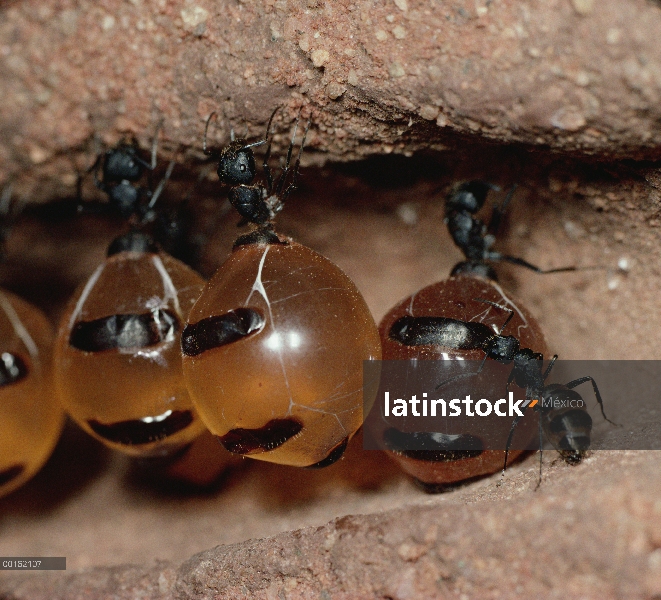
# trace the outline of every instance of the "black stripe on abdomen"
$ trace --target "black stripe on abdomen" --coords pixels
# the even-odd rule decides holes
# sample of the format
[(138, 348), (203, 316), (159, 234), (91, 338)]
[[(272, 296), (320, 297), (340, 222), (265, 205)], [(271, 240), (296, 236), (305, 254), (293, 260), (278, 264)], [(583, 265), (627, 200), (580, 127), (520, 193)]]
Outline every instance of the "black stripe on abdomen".
[(158, 309), (146, 313), (138, 314), (117, 314), (90, 321), (80, 321), (75, 324), (70, 335), (69, 342), (70, 346), (86, 352), (99, 352), (107, 350), (149, 347), (172, 339), (181, 326), (175, 314), (168, 310)]
[(494, 332), (481, 322), (466, 322), (444, 317), (424, 317), (404, 316), (395, 321), (389, 330), (388, 337), (392, 340), (407, 346), (432, 345), (456, 349), (480, 349), (489, 338), (493, 337)]
[(230, 344), (260, 332), (265, 324), (265, 318), (258, 310), (247, 308), (238, 308), (222, 315), (205, 318), (194, 324), (187, 324), (183, 331), (181, 340), (182, 352), (187, 356), (197, 356), (208, 350)]
[(478, 438), (469, 434), (455, 435), (447, 435), (438, 433), (422, 432), (407, 433), (391, 427), (384, 434), (384, 443), (387, 449), (409, 458), (431, 462), (451, 462), (479, 456), (485, 450), (482, 441)]
[(91, 429), (99, 436), (111, 442), (127, 445), (142, 445), (160, 441), (188, 427), (193, 421), (193, 413), (188, 410), (172, 410), (157, 416), (139, 419), (122, 421), (114, 423), (102, 423), (97, 420), (88, 420), (87, 422)]
[(1, 471), (0, 472), (0, 487), (10, 482), (22, 474), (25, 470), (25, 465), (21, 464), (17, 464)]
[(325, 458), (318, 462), (308, 466), (307, 469), (318, 469), (325, 468), (335, 463), (343, 456), (346, 449), (349, 441), (349, 437), (347, 435), (337, 446), (333, 448)]
[(244, 455), (256, 454), (274, 450), (299, 433), (303, 427), (301, 422), (292, 418), (285, 419), (273, 419), (261, 428), (253, 429), (245, 429), (241, 428), (233, 429), (223, 436), (218, 436), (220, 441), (227, 450), (233, 453)]

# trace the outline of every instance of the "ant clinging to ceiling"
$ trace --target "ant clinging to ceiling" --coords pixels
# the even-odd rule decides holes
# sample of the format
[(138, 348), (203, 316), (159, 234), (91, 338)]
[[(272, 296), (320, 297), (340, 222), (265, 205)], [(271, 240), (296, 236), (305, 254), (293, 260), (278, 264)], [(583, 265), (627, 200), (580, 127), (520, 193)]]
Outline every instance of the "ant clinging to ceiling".
[[(150, 222), (155, 218), (153, 208), (171, 175), (175, 162), (171, 161), (164, 176), (157, 187), (153, 190), (152, 173), (157, 167), (158, 134), (161, 128), (159, 124), (152, 143), (150, 162), (145, 161), (139, 154), (139, 149), (135, 138), (130, 141), (122, 140), (114, 147), (104, 152), (99, 152), (94, 163), (86, 173), (93, 172), (96, 187), (107, 195), (110, 209), (126, 220), (133, 219), (141, 223)], [(81, 195), (82, 177), (78, 179), (78, 192), (79, 202)], [(147, 186), (136, 185), (147, 174)]]
[[(300, 162), (300, 151), (292, 166), (296, 127), (279, 176), (274, 178), (269, 168), (272, 112), (264, 140), (249, 144), (244, 140), (232, 140), (227, 148), (217, 153), (221, 181), (230, 185), (229, 196), (233, 206), (255, 229), (237, 239), (229, 258), (219, 267), (195, 303), (181, 337), (184, 374), (193, 402), (208, 428), (230, 452), (259, 460), (306, 468), (322, 468), (337, 462), (363, 421), (363, 401), (371, 403), (375, 395), (363, 397), (363, 362), (381, 359), (379, 336), (371, 312), (354, 283), (334, 263), (290, 238), (277, 233), (273, 220), (294, 188)], [(257, 172), (252, 148), (267, 143), (264, 165), (266, 185), (252, 184)]]
[[(210, 121), (217, 113), (212, 113), (206, 122), (203, 146), (204, 153), (218, 160), (217, 171), (220, 181), (230, 187), (228, 194), (229, 201), (242, 218), (240, 226), (248, 222), (257, 226), (257, 230), (254, 234), (270, 241), (275, 237), (272, 221), (282, 209), (287, 198), (295, 190), (299, 171), (301, 156), (310, 124), (308, 120), (295, 162), (291, 164), (294, 145), (298, 124), (297, 119), (282, 171), (275, 179), (269, 165), (271, 153), (271, 126), (274, 118), (280, 107), (272, 112), (268, 121), (265, 139), (250, 143), (244, 138), (235, 138), (232, 130), (230, 143), (220, 150), (209, 149), (207, 145), (207, 134)], [(253, 148), (266, 144), (266, 150), (262, 163), (267, 185), (253, 184), (257, 171)]]
[(452, 189), (446, 200), (446, 224), (454, 242), (464, 254), (467, 260), (459, 263), (452, 269), (451, 276), (463, 273), (470, 273), (484, 276), (497, 281), (497, 276), (488, 262), (506, 262), (521, 266), (540, 274), (576, 271), (580, 269), (574, 266), (544, 270), (518, 257), (508, 255), (492, 250), (503, 215), (517, 188), (516, 184), (510, 189), (501, 206), (495, 205), (488, 225), (474, 216), (484, 205), (489, 190), (500, 191), (499, 187), (487, 182), (476, 180), (462, 183)]

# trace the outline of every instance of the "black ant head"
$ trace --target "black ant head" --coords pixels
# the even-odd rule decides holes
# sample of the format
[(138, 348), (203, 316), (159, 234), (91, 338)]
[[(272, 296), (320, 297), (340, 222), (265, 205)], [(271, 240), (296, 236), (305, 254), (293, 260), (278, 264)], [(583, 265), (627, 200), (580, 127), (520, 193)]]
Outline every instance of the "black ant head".
[(238, 139), (233, 141), (220, 152), (219, 161), (217, 172), (221, 182), (231, 186), (242, 185), (248, 185), (252, 183), (256, 175), (256, 165), (252, 147), (247, 144), (246, 140), (242, 139)]
[(144, 172), (144, 165), (137, 155), (137, 148), (133, 145), (126, 144), (122, 143), (115, 148), (106, 152), (103, 167), (103, 179), (105, 183), (127, 181), (136, 182), (141, 178)]
[(487, 182), (476, 180), (462, 183), (453, 189), (446, 199), (446, 209), (449, 211), (466, 211), (473, 214), (479, 211), (484, 204), (487, 195), (490, 190), (498, 190), (499, 188)]
[(546, 387), (542, 395), (542, 403), (545, 408), (542, 418), (542, 426), (547, 437), (551, 443), (567, 463), (574, 464), (580, 462), (590, 446), (592, 423), (592, 419), (584, 408), (584, 402), (579, 393), (560, 384), (553, 384)]

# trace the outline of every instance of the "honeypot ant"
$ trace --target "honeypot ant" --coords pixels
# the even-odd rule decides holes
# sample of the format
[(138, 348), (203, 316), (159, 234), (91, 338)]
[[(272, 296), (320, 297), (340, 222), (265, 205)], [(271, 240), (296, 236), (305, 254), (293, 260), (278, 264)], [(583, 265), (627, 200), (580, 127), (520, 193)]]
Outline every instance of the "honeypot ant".
[[(276, 233), (273, 220), (296, 185), (302, 152), (310, 123), (306, 127), (296, 160), (292, 163), (298, 118), (281, 172), (275, 179), (268, 165), (271, 149), (271, 125), (277, 109), (269, 117), (265, 138), (254, 143), (232, 138), (228, 146), (219, 151), (207, 150), (206, 135), (213, 113), (206, 122), (204, 152), (219, 159), (218, 174), (222, 183), (229, 185), (229, 201), (245, 221), (255, 226), (252, 232), (237, 238), (231, 256), (216, 272), (194, 306), (182, 335), (184, 376), (197, 410), (209, 429), (230, 452), (269, 462), (309, 468), (327, 467), (341, 458), (349, 441), (362, 424), (362, 361), (381, 358), (379, 336), (368, 306), (351, 280), (335, 264), (308, 248)], [(257, 168), (252, 148), (267, 144), (263, 167), (267, 185), (254, 184)]]
[[(53, 334), (48, 318), (40, 309), (11, 292), (0, 288), (0, 498), (22, 485), (34, 475), (48, 459), (58, 440), (64, 421), (63, 409), (53, 399), (50, 369)], [(7, 239), (21, 208), (12, 198), (11, 184), (7, 184), (0, 195), (0, 260), (5, 261)]]
[[(592, 420), (585, 408), (583, 397), (572, 389), (583, 383), (590, 382), (604, 419), (613, 425), (619, 425), (606, 417), (603, 401), (596, 382), (591, 376), (585, 376), (563, 384), (544, 384), (559, 356), (554, 355), (543, 374), (543, 354), (527, 348), (521, 348), (518, 340), (513, 336), (503, 336), (502, 333), (514, 315), (514, 310), (488, 300), (474, 299), (510, 313), (498, 333), (493, 333), (485, 324), (468, 322), (459, 324), (467, 327), (473, 336), (470, 348), (480, 348), (486, 354), (477, 372), (457, 375), (439, 384), (438, 389), (456, 380), (472, 377), (480, 373), (487, 359), (491, 358), (503, 364), (513, 364), (506, 386), (506, 394), (512, 382), (526, 390), (526, 401), (537, 400), (532, 410), (542, 413), (539, 420), (540, 452), (540, 472), (537, 487), (541, 484), (543, 441), (544, 434), (568, 464), (578, 464), (589, 448)], [(517, 415), (512, 422), (506, 445), (503, 471), (504, 475), (515, 429), (522, 417)], [(530, 402), (526, 402), (523, 415)]]
[[(171, 175), (175, 162), (171, 161), (162, 180), (155, 190), (135, 185), (146, 171), (156, 167), (157, 135), (152, 146), (152, 161), (148, 165), (137, 155), (137, 145), (122, 143), (98, 157), (94, 167), (96, 184), (109, 195), (109, 203), (120, 212), (131, 227), (128, 232), (115, 238), (109, 245), (106, 259), (72, 298), (62, 318), (55, 346), (55, 382), (58, 395), (74, 420), (86, 431), (107, 445), (131, 455), (144, 457), (174, 455), (194, 440), (204, 429), (194, 410), (183, 381), (179, 349), (180, 332), (190, 309), (204, 286), (205, 280), (185, 264), (160, 250), (158, 242), (145, 230), (158, 216), (154, 207)], [(98, 178), (98, 169), (103, 171), (103, 179)]]
[[(484, 204), (489, 191), (497, 187), (481, 181), (471, 181), (455, 187), (446, 200), (446, 223), (454, 241), (467, 258), (454, 267), (449, 280), (429, 286), (403, 301), (385, 316), (380, 326), (385, 359), (435, 358), (468, 360), (483, 359), (477, 372), (455, 376), (439, 384), (439, 388), (457, 380), (479, 374), (488, 358), (504, 364), (514, 363), (506, 387), (515, 382), (537, 396), (554, 394), (558, 400), (575, 399), (571, 388), (591, 380), (603, 413), (603, 404), (594, 380), (589, 376), (565, 384), (543, 385), (551, 369), (542, 375), (543, 352), (538, 352), (545, 346), (541, 332), (530, 315), (513, 302), (498, 284), (495, 271), (489, 262), (510, 262), (541, 274), (582, 270), (574, 267), (544, 270), (520, 258), (499, 253), (492, 249), (500, 220), (516, 188), (511, 189), (502, 205), (495, 207), (488, 227), (474, 216)], [(476, 450), (458, 451), (453, 440), (438, 434), (404, 434), (400, 432), (394, 452), (400, 464), (426, 487), (435, 488), (442, 484), (493, 472), (495, 453), (491, 453), (488, 458), (477, 456)], [(591, 419), (585, 410), (562, 411), (546, 408), (540, 425), (568, 463), (578, 462), (589, 445)], [(402, 442), (406, 435), (414, 435), (418, 444), (424, 437), (431, 461), (447, 461), (449, 466), (432, 468), (424, 464), (424, 453), (417, 452), (407, 456)], [(485, 323), (486, 314), (474, 321), (475, 315), (482, 314), (477, 303), (490, 305), (511, 312), (504, 325), (498, 329)], [(501, 334), (516, 315), (517, 336)], [(504, 472), (507, 464), (517, 420), (512, 426), (506, 448)], [(451, 461), (467, 463), (461, 468), (450, 465)]]

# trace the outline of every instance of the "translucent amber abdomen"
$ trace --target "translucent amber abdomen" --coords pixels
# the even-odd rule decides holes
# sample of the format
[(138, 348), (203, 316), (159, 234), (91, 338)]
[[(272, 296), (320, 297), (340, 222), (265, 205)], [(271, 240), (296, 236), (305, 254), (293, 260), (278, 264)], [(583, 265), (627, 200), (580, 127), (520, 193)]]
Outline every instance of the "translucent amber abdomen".
[(183, 337), (184, 373), (195, 404), (204, 422), (229, 450), (261, 460), (297, 466), (311, 466), (340, 456), (348, 440), (363, 423), (362, 362), (381, 358), (378, 332), (364, 300), (351, 280), (333, 263), (308, 248), (295, 243), (281, 244), (250, 244), (237, 247), (211, 280), (193, 308)]
[[(501, 334), (514, 336), (519, 340), (521, 348), (529, 348), (546, 356), (548, 351), (541, 329), (533, 316), (496, 282), (473, 276), (456, 276), (426, 287), (400, 302), (383, 318), (379, 326), (384, 360), (406, 360), (414, 358), (432, 360), (461, 360), (482, 361), (486, 354), (480, 349), (458, 349), (433, 345), (408, 346), (391, 339), (389, 333), (394, 323), (402, 317), (445, 317), (462, 321), (483, 323), (499, 333), (510, 312), (486, 304), (478, 299), (491, 301), (514, 311), (514, 315)], [(444, 484), (492, 473), (503, 468), (505, 450), (488, 450), (457, 453), (453, 459), (439, 453), (429, 452), (429, 459), (425, 460), (422, 452), (388, 452), (400, 465), (404, 471), (426, 484)], [(507, 380), (506, 371), (503, 379), (492, 383), (487, 389), (473, 386), (469, 390), (475, 398), (500, 398), (504, 396)], [(536, 439), (537, 429), (522, 421), (517, 432), (519, 443)], [(513, 450), (509, 452), (508, 462), (520, 455), (522, 450)], [(517, 398), (524, 397), (521, 390), (515, 387)], [(471, 385), (471, 379), (462, 380), (462, 386)], [(451, 390), (445, 390), (451, 399), (460, 393), (451, 394)]]
[(121, 252), (108, 258), (74, 296), (61, 320), (56, 346), (55, 362), (57, 391), (65, 408), (82, 428), (111, 447), (133, 455), (163, 455), (179, 450), (205, 430), (194, 410), (183, 379), (180, 348), (180, 335), (191, 307), (204, 286), (204, 280), (187, 266), (164, 253), (136, 252)]
[(20, 486), (36, 473), (49, 457), (59, 437), (63, 422), (63, 411), (56, 399), (52, 380), (51, 361), (53, 334), (50, 324), (45, 316), (40, 310), (9, 292), (0, 291), (0, 496), (7, 494)]

